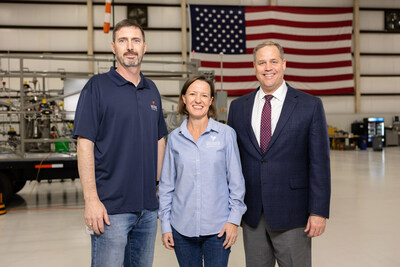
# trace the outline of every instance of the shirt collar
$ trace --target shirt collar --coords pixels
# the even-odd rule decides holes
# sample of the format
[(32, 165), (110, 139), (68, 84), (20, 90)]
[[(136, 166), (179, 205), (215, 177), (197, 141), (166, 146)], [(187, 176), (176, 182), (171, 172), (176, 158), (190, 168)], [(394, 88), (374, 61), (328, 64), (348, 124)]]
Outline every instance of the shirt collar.
[[(285, 81), (283, 79), (283, 82), (281, 86), (272, 94), (274, 98), (275, 98), (279, 101), (282, 102), (284, 101), (288, 88), (287, 90), (287, 85)], [(258, 101), (261, 101), (264, 97), (266, 95), (263, 90), (259, 86), (259, 92), (258, 90), (257, 97), (256, 95)]]
[[(108, 75), (116, 84), (116, 85), (120, 87), (126, 85), (126, 84), (130, 84), (133, 85), (132, 83), (128, 81), (124, 78), (117, 72), (115, 67), (110, 67), (110, 72), (109, 70)], [(143, 75), (140, 71), (140, 75), (141, 79), (137, 87), (135, 88), (140, 89), (144, 89), (149, 88), (149, 87), (146, 80), (145, 80)]]
[[(202, 135), (205, 133), (212, 132), (210, 131), (219, 132), (219, 126), (217, 122), (212, 118), (210, 117), (206, 128)], [(192, 136), (187, 128), (188, 117), (182, 123), (180, 127), (179, 128), (179, 132), (185, 136), (187, 137)]]

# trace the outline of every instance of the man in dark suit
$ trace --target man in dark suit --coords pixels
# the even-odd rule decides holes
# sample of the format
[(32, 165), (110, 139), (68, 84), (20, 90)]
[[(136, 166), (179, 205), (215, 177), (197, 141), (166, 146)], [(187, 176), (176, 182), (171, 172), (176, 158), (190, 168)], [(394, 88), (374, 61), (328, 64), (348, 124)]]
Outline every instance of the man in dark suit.
[(311, 266), (311, 238), (321, 235), (325, 231), (326, 220), (329, 216), (330, 194), (330, 174), (329, 141), (323, 105), (320, 99), (293, 88), (283, 80), (286, 67), (282, 46), (268, 40), (254, 48), (254, 69), (261, 86), (258, 90), (234, 100), (230, 106), (228, 124), (236, 130), (246, 185), (245, 202), (248, 208), (242, 222), (247, 267), (275, 266), (276, 260), (280, 266)]

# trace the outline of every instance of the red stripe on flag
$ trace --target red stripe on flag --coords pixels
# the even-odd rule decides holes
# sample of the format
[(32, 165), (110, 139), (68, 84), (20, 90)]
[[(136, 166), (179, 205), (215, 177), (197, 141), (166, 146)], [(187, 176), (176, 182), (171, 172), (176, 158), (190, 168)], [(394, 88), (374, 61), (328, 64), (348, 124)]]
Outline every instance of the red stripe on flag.
[[(291, 81), (296, 82), (314, 83), (317, 82), (331, 82), (348, 80), (352, 80), (353, 78), (353, 74), (334, 75), (328, 76), (303, 76), (289, 75), (285, 74), (284, 77), (285, 80), (290, 83)], [(254, 75), (250, 75), (248, 76), (223, 76), (223, 82), (254, 82), (258, 81), (256, 76)], [(215, 79), (216, 83), (221, 81), (221, 76), (216, 74)]]
[(245, 8), (245, 12), (248, 13), (253, 13), (269, 11), (274, 11), (290, 13), (299, 14), (319, 15), (330, 14), (332, 15), (337, 14), (343, 14), (350, 13), (354, 12), (352, 7), (346, 8), (308, 8), (294, 7), (272, 6), (248, 6), (246, 7)]
[[(328, 95), (351, 94), (349, 95), (354, 94), (354, 89), (353, 87), (350, 87), (346, 88), (332, 89), (312, 90), (298, 90), (314, 95)], [(254, 88), (256, 89), (241, 89), (229, 90), (225, 90), (223, 91), (227, 91), (229, 96), (239, 96), (247, 94), (252, 92), (258, 88)]]
[[(308, 55), (312, 56), (321, 55), (326, 55), (343, 54), (347, 54), (351, 53), (351, 48), (349, 47), (341, 47), (341, 48), (321, 49), (300, 49), (288, 48), (284, 48), (284, 53), (286, 54), (301, 55)], [(248, 48), (250, 49), (246, 49), (246, 54), (252, 54), (254, 49), (255, 48)]]
[(299, 35), (295, 35), (276, 33), (261, 33), (259, 34), (247, 34), (245, 39), (249, 41), (252, 40), (275, 39), (294, 41), (311, 42), (321, 42), (334, 41), (351, 40), (352, 35), (350, 34), (327, 35), (311, 36)]
[(246, 27), (273, 25), (284, 26), (296, 28), (330, 28), (341, 27), (352, 26), (352, 21), (350, 20), (344, 21), (322, 22), (303, 22), (293, 21), (274, 19), (265, 19), (263, 20), (258, 20), (246, 21)]
[[(352, 66), (352, 62), (350, 61), (343, 61), (319, 63), (311, 63), (293, 62), (287, 61), (285, 65), (289, 68), (310, 69), (321, 69), (330, 68), (347, 67)], [(223, 64), (223, 68), (229, 69), (242, 68), (253, 68), (253, 62), (251, 61), (249, 62), (224, 62)], [(201, 67), (206, 68), (218, 68), (222, 67), (220, 62), (210, 61), (201, 61)]]
[(285, 65), (289, 68), (309, 69), (321, 69), (330, 68), (347, 67), (351, 67), (352, 65), (352, 61), (345, 61), (329, 62), (321, 63), (323, 62), (317, 63), (309, 63), (293, 62), (287, 61)]
[[(352, 80), (353, 78), (353, 74), (334, 75), (330, 76), (311, 77), (307, 76), (303, 76), (287, 75), (285, 73), (284, 78), (285, 80), (290, 83), (290, 81), (297, 82), (313, 83), (314, 82), (331, 82), (348, 80)], [(224, 76), (224, 80), (225, 82), (225, 78)]]
[[(256, 75), (255, 77), (255, 73), (254, 75), (246, 76), (223, 76), (223, 82), (253, 82), (258, 81)], [(221, 76), (219, 75), (214, 77), (216, 82), (220, 82), (221, 80)]]
[(313, 95), (330, 95), (349, 94), (354, 94), (354, 89), (353, 87), (349, 87), (347, 88), (330, 89), (314, 90), (299, 90)]

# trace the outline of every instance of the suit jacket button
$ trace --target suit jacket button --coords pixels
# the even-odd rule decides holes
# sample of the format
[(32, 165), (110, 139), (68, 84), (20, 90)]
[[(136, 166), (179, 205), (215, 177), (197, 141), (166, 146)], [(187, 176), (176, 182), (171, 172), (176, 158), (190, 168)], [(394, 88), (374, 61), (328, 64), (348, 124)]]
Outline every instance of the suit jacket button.
[(265, 160), (261, 160), (262, 165), (263, 164), (267, 162)]

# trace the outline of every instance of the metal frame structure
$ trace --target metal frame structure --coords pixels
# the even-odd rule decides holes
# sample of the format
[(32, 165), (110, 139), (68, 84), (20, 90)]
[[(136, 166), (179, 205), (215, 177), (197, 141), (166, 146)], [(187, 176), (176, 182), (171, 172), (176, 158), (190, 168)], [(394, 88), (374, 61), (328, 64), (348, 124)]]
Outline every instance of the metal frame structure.
[[(81, 89), (68, 94), (63, 94), (51, 97), (50, 90), (45, 89), (45, 80), (51, 78), (58, 78), (62, 80), (69, 78), (89, 78), (98, 73), (92, 72), (68, 72), (63, 69), (59, 69), (59, 71), (30, 71), (25, 66), (26, 60), (45, 60), (49, 61), (53, 60), (64, 61), (85, 61), (92, 65), (95, 62), (104, 62), (115, 63), (113, 58), (73, 57), (50, 56), (46, 55), (40, 56), (16, 55), (0, 54), (0, 59), (17, 60), (19, 64), (19, 70), (6, 70), (0, 69), (0, 81), (6, 78), (14, 78), (14, 83), (18, 83), (15, 78), (19, 79), (20, 88), (15, 90), (8, 88), (8, 92), (12, 92), (20, 96), (13, 96), (14, 100), (18, 99), (20, 105), (16, 107), (9, 103), (0, 100), (0, 106), (6, 106), (9, 110), (0, 110), (0, 115), (4, 114), (18, 116), (20, 121), (10, 119), (10, 126), (19, 124), (18, 134), (13, 137), (18, 139), (19, 144), (15, 149), (14, 153), (4, 153), (4, 151), (0, 151), (0, 187), (6, 202), (25, 185), (26, 181), (33, 180), (39, 181), (41, 180), (64, 179), (74, 179), (79, 177), (78, 175), (76, 159), (76, 153), (54, 153), (50, 151), (43, 153), (35, 153), (26, 151), (28, 144), (35, 143), (41, 143), (39, 144), (60, 142), (60, 139), (46, 138), (26, 138), (27, 129), (26, 126), (26, 116), (42, 116), (37, 108), (41, 103), (40, 101), (26, 102), (29, 97), (26, 93), (24, 85), (24, 81), (27, 77), (36, 80), (42, 78), (42, 95), (38, 94), (40, 96), (46, 96), (48, 101), (56, 101), (80, 93)], [(145, 76), (155, 80), (171, 80), (184, 81), (191, 75), (198, 73), (199, 61), (188, 62), (178, 61), (147, 61), (143, 60), (143, 64), (167, 64), (182, 65), (183, 71), (172, 71), (142, 70)], [(62, 142), (77, 142), (70, 137), (62, 140)], [(164, 100), (176, 102), (167, 98), (163, 97)], [(55, 90), (60, 92), (60, 89)]]

